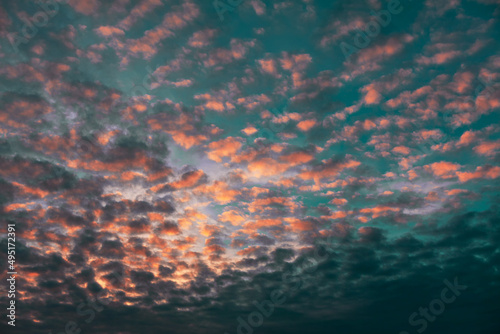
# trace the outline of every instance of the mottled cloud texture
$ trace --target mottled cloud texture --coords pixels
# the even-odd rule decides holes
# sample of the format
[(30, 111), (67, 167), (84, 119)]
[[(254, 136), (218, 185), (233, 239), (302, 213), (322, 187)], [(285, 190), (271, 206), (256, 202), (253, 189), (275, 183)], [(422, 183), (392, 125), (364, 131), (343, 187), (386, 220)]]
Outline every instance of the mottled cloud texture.
[[(0, 0), (0, 237), (2, 286), (7, 286), (7, 224), (16, 222), (17, 307), (15, 328), (8, 325), (5, 311), (8, 301), (6, 292), (0, 295), (1, 333), (76, 333), (125, 334), (148, 333), (288, 333), (384, 334), (389, 333), (498, 333), (500, 262), (500, 55), (499, 50), (500, 2), (495, 0), (386, 0), (337, 1), (298, 0), (280, 1), (76, 0), (45, 2)], [(442, 290), (455, 280), (468, 287), (439, 311)]]

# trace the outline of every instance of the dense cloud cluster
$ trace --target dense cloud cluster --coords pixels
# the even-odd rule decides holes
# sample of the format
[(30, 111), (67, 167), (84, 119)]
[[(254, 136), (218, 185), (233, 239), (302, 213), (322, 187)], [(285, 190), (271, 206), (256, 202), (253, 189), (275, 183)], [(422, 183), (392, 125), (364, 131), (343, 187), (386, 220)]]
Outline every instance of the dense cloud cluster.
[[(2, 333), (60, 333), (76, 327), (84, 333), (327, 333), (414, 333), (425, 327), (426, 333), (497, 333), (500, 290), (500, 209), (499, 205), (500, 153), (500, 58), (498, 54), (499, 2), (495, 0), (459, 1), (401, 1), (402, 10), (366, 46), (345, 59), (339, 43), (348, 42), (387, 5), (381, 1), (276, 1), (246, 0), (220, 15), (221, 1), (99, 0), (60, 0), (45, 25), (38, 25), (32, 37), (23, 36), (42, 5), (27, 1), (0, 1), (0, 249), (7, 250), (7, 224), (16, 223), (17, 313), (16, 328), (0, 323)], [(433, 320), (419, 313), (456, 280), (468, 287)], [(1, 280), (6, 282), (6, 252), (1, 252)], [(2, 293), (0, 305), (9, 303)]]

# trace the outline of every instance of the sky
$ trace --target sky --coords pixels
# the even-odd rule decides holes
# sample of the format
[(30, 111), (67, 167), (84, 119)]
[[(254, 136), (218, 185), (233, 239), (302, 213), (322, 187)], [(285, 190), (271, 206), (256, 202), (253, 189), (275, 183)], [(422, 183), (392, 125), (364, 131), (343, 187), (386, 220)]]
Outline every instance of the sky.
[(341, 334), (498, 333), (500, 326), (500, 196), (500, 67), (499, 40), (500, 0), (273, 0), (92, 0), (28, 1), (0, 0), (0, 180), (1, 310), (8, 308), (8, 224), (15, 226), (15, 327), (3, 310), (0, 332), (24, 334), (134, 334), (139, 333), (260, 334), (337, 333)]

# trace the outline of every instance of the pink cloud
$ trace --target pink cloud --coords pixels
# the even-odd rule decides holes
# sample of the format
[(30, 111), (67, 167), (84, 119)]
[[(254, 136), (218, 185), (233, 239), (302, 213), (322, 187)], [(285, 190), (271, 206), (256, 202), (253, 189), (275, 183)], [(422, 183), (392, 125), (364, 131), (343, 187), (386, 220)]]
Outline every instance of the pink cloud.
[(98, 0), (68, 0), (68, 4), (75, 9), (75, 11), (79, 12), (83, 14), (88, 15), (99, 12), (98, 11), (98, 9), (100, 5), (100, 1)]
[(424, 166), (426, 170), (431, 171), (434, 175), (444, 179), (455, 177), (456, 171), (461, 167), (459, 164), (455, 164), (450, 162), (440, 161), (442, 162), (438, 162), (428, 165)]
[(256, 160), (249, 163), (247, 167), (249, 172), (255, 177), (272, 176), (281, 174), (287, 170), (291, 166), (286, 163), (280, 163), (275, 160), (271, 158), (261, 158), (263, 159)]
[(237, 151), (241, 148), (242, 144), (240, 141), (240, 138), (232, 137), (227, 137), (227, 138), (214, 142), (210, 143), (207, 147), (211, 150), (207, 154), (208, 158), (217, 162), (222, 162), (222, 157), (229, 157), (235, 155)]
[(461, 135), (461, 136), (458, 142), (457, 141), (457, 146), (467, 146), (474, 142), (476, 140), (477, 136), (475, 132), (470, 130), (465, 132)]
[(216, 30), (214, 29), (206, 29), (194, 33), (192, 37), (189, 39), (188, 44), (192, 47), (199, 48), (204, 47), (209, 45), (211, 40), (215, 35)]
[(407, 147), (403, 146), (396, 146), (398, 147), (394, 147), (392, 151), (395, 153), (399, 153), (400, 154), (406, 155), (410, 154), (411, 150)]
[(495, 155), (500, 148), (500, 141), (497, 141), (493, 142), (483, 142), (478, 145), (479, 146), (474, 147), (474, 151), (478, 154), (482, 155), (491, 156)]
[(98, 33), (98, 34), (104, 37), (107, 37), (115, 35), (123, 35), (124, 33), (124, 31), (118, 28), (110, 26), (102, 26), (94, 30)]
[(270, 75), (277, 76), (277, 70), (275, 62), (273, 59), (262, 59), (258, 61), (262, 71), (265, 73), (272, 74)]
[(377, 61), (387, 60), (387, 58), (400, 52), (403, 48), (405, 43), (413, 42), (413, 37), (409, 35), (405, 35), (400, 38), (390, 38), (385, 44), (381, 45), (375, 45), (359, 51), (359, 55), (357, 59), (357, 64), (364, 64), (371, 63)]
[(363, 99), (364, 103), (368, 105), (373, 104), (375, 104), (379, 103), (382, 97), (378, 91), (376, 89), (374, 84), (370, 84), (362, 88), (362, 91), (366, 93)]
[(251, 126), (247, 126), (249, 127), (244, 128), (246, 129), (240, 130), (244, 133), (248, 136), (249, 136), (257, 132), (258, 131), (255, 127)]
[(306, 132), (308, 131), (316, 125), (317, 123), (315, 119), (310, 119), (308, 120), (304, 120), (298, 123), (297, 126), (298, 129), (304, 132)]
[(254, 10), (256, 14), (260, 16), (264, 15), (266, 10), (266, 6), (262, 1), (258, 0), (252, 0), (250, 3)]
[(492, 167), (486, 167), (478, 166), (474, 172), (457, 172), (457, 175), (461, 183), (462, 182), (466, 182), (473, 179), (481, 178), (485, 178), (494, 179), (500, 177), (500, 167), (496, 166)]
[(446, 63), (451, 60), (461, 55), (461, 51), (444, 51), (446, 52), (442, 52), (438, 53), (431, 57), (427, 57), (423, 56), (417, 59), (417, 63), (424, 65), (440, 65)]
[(119, 23), (118, 26), (123, 29), (127, 30), (139, 19), (145, 16), (149, 12), (153, 11), (157, 7), (162, 5), (162, 0), (143, 0), (133, 8), (128, 16)]

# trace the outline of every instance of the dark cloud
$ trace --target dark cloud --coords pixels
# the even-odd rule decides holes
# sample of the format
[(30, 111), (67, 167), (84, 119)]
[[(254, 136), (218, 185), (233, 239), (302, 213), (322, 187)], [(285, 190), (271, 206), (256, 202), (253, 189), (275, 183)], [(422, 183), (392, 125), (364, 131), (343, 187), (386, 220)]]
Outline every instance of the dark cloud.
[[(389, 3), (377, 1), (243, 1), (234, 8), (237, 1), (181, 1), (73, 0), (62, 3), (46, 24), (29, 24), (43, 13), (41, 2), (0, 1), (0, 196), (0, 249), (8, 249), (7, 224), (16, 224), (17, 313), (16, 328), (0, 323), (0, 333), (60, 333), (75, 325), (81, 333), (288, 333), (421, 333), (409, 318), (416, 312), (427, 333), (498, 333), (500, 230), (499, 188), (498, 85), (500, 62), (497, 54), (498, 2), (487, 0), (463, 3), (455, 1), (401, 2), (402, 12), (396, 15), (347, 60), (340, 47), (341, 42), (355, 43), (357, 33), (379, 20)], [(421, 307), (431, 308), (449, 282), (457, 281), (468, 287), (434, 319), (422, 322)], [(37, 31), (14, 49), (9, 40), (11, 32), (23, 35), (27, 25)], [(222, 22), (214, 5), (228, 6)], [(256, 322), (262, 313), (262, 324), (251, 328), (240, 324)], [(7, 265), (1, 265), (3, 282), (7, 277)], [(7, 253), (1, 252), (1, 264), (8, 264)], [(279, 294), (283, 303), (269, 304)], [(3, 293), (0, 305), (9, 304)]]

